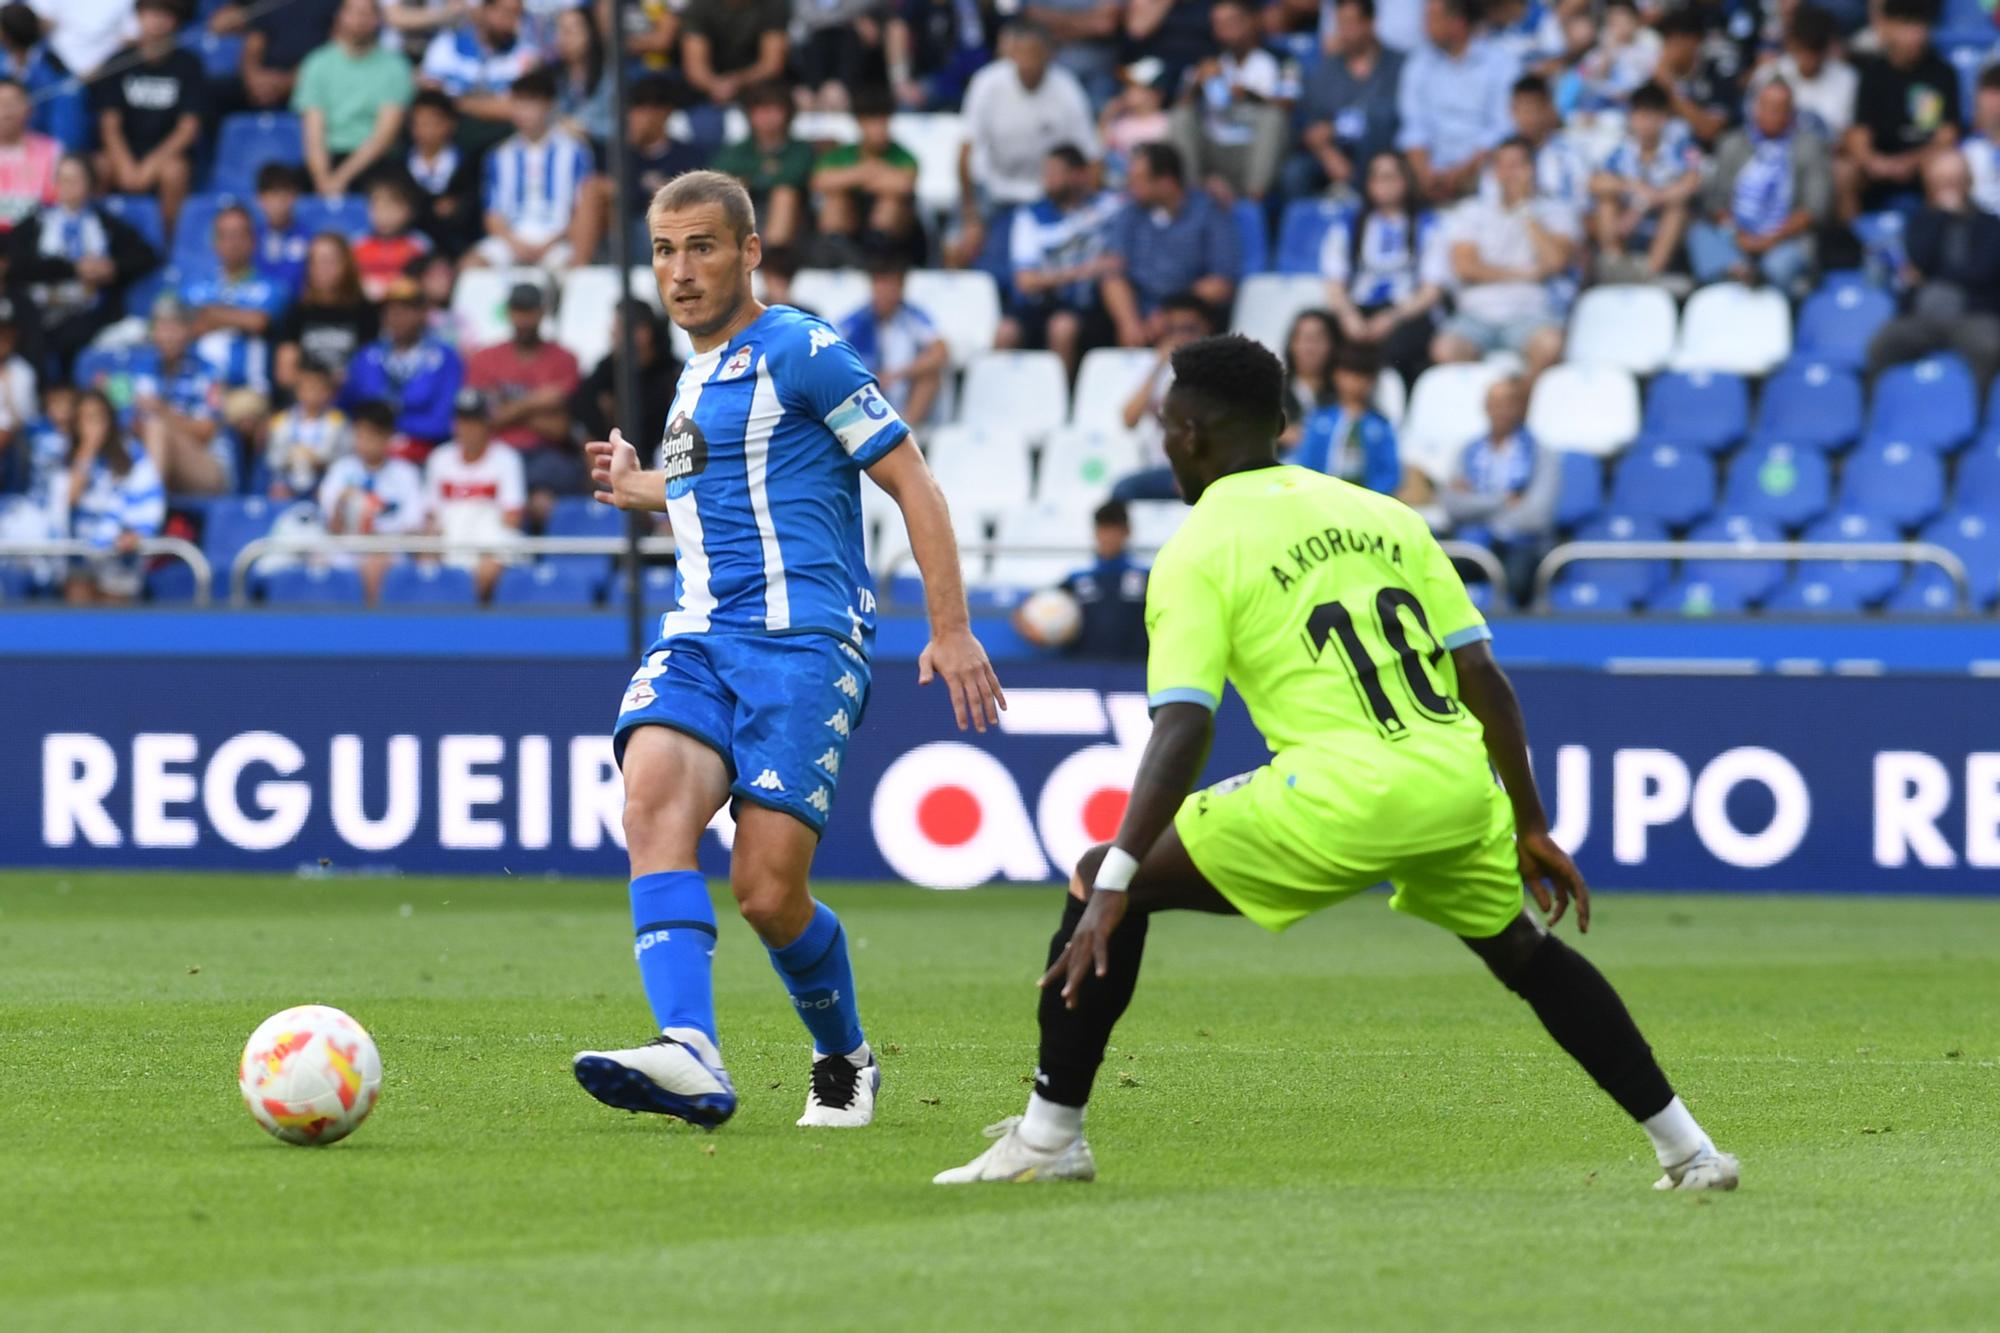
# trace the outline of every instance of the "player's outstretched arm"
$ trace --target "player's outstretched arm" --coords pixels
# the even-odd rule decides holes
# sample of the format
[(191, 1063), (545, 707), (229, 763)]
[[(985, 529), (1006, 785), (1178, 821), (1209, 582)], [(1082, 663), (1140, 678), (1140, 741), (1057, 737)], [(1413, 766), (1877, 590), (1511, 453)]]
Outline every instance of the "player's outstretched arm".
[(1579, 931), (1588, 931), (1590, 916), (1589, 889), (1568, 854), (1553, 840), (1528, 756), (1525, 723), (1511, 684), (1493, 657), (1488, 642), (1482, 639), (1453, 650), (1460, 699), (1482, 724), (1486, 749), (1513, 806), (1522, 877), (1551, 926), (1559, 922), (1573, 900)]
[(644, 470), (635, 449), (616, 428), (608, 441), (590, 441), (584, 447), (590, 469), (595, 499), (627, 511), (660, 512), (666, 509), (666, 481), (663, 473)]
[(1006, 703), (1003, 689), (983, 647), (970, 630), (962, 573), (946, 502), (913, 440), (907, 438), (867, 469), (870, 475), (897, 503), (902, 512), (912, 552), (924, 581), (931, 637), (919, 660), (919, 684), (942, 678), (948, 689), (958, 728), (982, 731), (997, 723)]

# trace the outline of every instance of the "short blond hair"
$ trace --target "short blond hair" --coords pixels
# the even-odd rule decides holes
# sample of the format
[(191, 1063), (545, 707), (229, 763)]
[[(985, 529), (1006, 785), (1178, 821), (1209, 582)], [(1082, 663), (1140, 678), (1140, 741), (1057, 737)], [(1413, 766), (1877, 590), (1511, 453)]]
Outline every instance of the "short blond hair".
[(662, 215), (707, 205), (718, 205), (722, 210), (726, 221), (740, 246), (756, 229), (755, 207), (747, 190), (735, 176), (712, 170), (695, 170), (676, 176), (658, 190), (648, 208), (647, 221), (649, 230)]

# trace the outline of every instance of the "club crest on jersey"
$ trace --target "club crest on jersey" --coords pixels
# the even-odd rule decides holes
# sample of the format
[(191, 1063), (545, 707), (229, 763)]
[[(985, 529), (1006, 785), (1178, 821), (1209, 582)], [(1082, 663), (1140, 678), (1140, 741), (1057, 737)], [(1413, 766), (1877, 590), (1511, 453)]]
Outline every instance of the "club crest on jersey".
[(621, 704), (621, 713), (642, 708), (652, 703), (657, 697), (654, 687), (645, 680), (635, 680), (630, 685)]
[(739, 348), (719, 370), (716, 377), (719, 382), (738, 378), (747, 372), (752, 364), (754, 355), (752, 346), (745, 345)]
[(705, 470), (708, 460), (708, 449), (704, 433), (691, 415), (683, 413), (674, 418), (668, 427), (661, 446), (661, 466), (666, 478), (666, 491), (669, 499), (680, 498), (692, 490), (695, 477)]

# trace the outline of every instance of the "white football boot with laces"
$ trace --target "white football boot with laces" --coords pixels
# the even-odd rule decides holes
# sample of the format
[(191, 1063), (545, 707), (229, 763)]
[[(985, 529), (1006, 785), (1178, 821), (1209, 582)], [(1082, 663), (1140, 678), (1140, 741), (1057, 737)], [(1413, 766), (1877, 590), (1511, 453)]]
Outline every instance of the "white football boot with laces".
[(1733, 1155), (1722, 1152), (1709, 1145), (1682, 1163), (1665, 1168), (1666, 1173), (1654, 1185), (1655, 1190), (1682, 1190), (1686, 1191), (1717, 1190), (1729, 1191), (1738, 1188), (1740, 1176), (1738, 1159)]
[(803, 1115), (795, 1122), (798, 1127), (861, 1128), (871, 1123), (881, 1079), (880, 1066), (870, 1051), (864, 1065), (856, 1066), (848, 1055), (822, 1055), (816, 1051), (810, 1076), (808, 1100)]
[(734, 1115), (738, 1100), (715, 1045), (698, 1029), (672, 1029), (643, 1046), (623, 1050), (579, 1052), (574, 1058), (573, 1069), (577, 1081), (594, 1097), (608, 1105), (629, 1111), (667, 1114), (705, 1129), (714, 1129)]
[(1060, 1148), (1050, 1150), (1034, 1147), (1023, 1138), (1021, 1131), (1023, 1116), (1012, 1116), (986, 1128), (985, 1135), (996, 1142), (968, 1164), (936, 1174), (934, 1184), (993, 1183), (1021, 1183), (1065, 1180), (1092, 1181), (1096, 1174), (1093, 1155), (1081, 1134)]

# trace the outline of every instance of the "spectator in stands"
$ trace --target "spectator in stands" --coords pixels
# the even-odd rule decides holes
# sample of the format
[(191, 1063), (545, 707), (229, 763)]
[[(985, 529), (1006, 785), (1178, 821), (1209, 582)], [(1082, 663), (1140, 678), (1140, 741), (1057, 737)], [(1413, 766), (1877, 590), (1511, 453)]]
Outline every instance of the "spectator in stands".
[(1284, 354), (1285, 371), (1284, 428), (1278, 440), (1281, 451), (1297, 447), (1307, 420), (1320, 409), (1335, 404), (1334, 361), (1341, 344), (1339, 326), (1330, 311), (1315, 309), (1301, 312), (1294, 320), (1286, 338)]
[(839, 331), (880, 384), (883, 391), (903, 419), (917, 426), (929, 421), (949, 359), (948, 347), (931, 315), (906, 300), (907, 264), (894, 251), (879, 251), (869, 255), (870, 301), (839, 324)]
[(445, 564), (472, 570), (478, 600), (486, 602), (508, 562), (505, 550), (520, 534), (526, 495), (525, 474), (518, 452), (493, 440), (489, 423), (492, 405), (485, 395), (468, 387), (457, 394), (453, 408), (453, 438), (433, 451), (425, 465), (427, 510), (432, 531), (452, 542), (477, 543), (486, 548), (453, 552), (445, 557)]
[(1704, 219), (1691, 225), (1688, 240), (1689, 258), (1698, 282), (1712, 282), (1726, 276), (1745, 282), (1760, 274), (1774, 286), (1797, 293), (1814, 261), (1813, 227), (1826, 215), (1831, 199), (1831, 180), (1823, 140), (1798, 128), (1789, 85), (1773, 80), (1759, 89), (1749, 125), (1728, 135), (1718, 147), (1703, 197)]
[(1668, 91), (1674, 115), (1684, 122), (1699, 143), (1711, 146), (1739, 117), (1741, 93), (1732, 71), (1706, 46), (1707, 26), (1701, 14), (1691, 7), (1670, 10), (1659, 20), (1660, 54), (1654, 80)]
[(1049, 33), (1057, 63), (1077, 78), (1095, 106), (1101, 106), (1117, 94), (1123, 18), (1127, 7), (1126, 0), (1031, 0), (1025, 7), (1025, 18)]
[(783, 304), (815, 314), (795, 299), (793, 285), (801, 267), (797, 252), (789, 246), (772, 246), (764, 249), (762, 262), (758, 270), (764, 281), (764, 295), (761, 299), (766, 305)]
[(70, 462), (74, 536), (92, 547), (95, 553), (78, 561), (68, 578), (67, 600), (74, 605), (125, 605), (136, 601), (144, 585), (144, 564), (135, 552), (140, 543), (158, 535), (166, 519), (166, 492), (158, 467), (146, 454), (133, 451), (112, 406), (102, 393), (93, 390), (80, 395), (76, 410), (75, 445)]
[(190, 311), (199, 354), (227, 386), (269, 390), (269, 333), (290, 300), (281, 285), (258, 268), (256, 223), (248, 208), (233, 203), (217, 211), (212, 228), (215, 269), (182, 285), (180, 298)]
[(1547, 77), (1563, 54), (1565, 43), (1560, 16), (1550, 7), (1537, 0), (1488, 0), (1481, 12), (1480, 37), (1503, 52), (1520, 73)]
[[(1623, 105), (1638, 88), (1652, 81), (1659, 62), (1661, 43), (1659, 35), (1643, 25), (1633, 0), (1607, 0), (1596, 39), (1574, 68), (1572, 96), (1579, 109), (1594, 111)], [(1589, 31), (1587, 13), (1582, 17), (1585, 32)]]
[(554, 124), (555, 77), (548, 70), (532, 70), (516, 82), (510, 99), (516, 133), (487, 154), (485, 166), (486, 237), (466, 257), (466, 263), (499, 267), (534, 265), (558, 273), (594, 255), (601, 222), (601, 191), (584, 188), (595, 170), (588, 146)]
[[(40, 415), (36, 371), (20, 353), (23, 313), (10, 298), (0, 296), (0, 463), (4, 460)], [(8, 468), (0, 464), (0, 484), (5, 483)]]
[(137, 0), (139, 40), (117, 55), (117, 71), (91, 87), (101, 148), (97, 174), (110, 192), (156, 194), (167, 234), (172, 236), (182, 204), (191, 188), (194, 150), (208, 107), (206, 79), (199, 56), (175, 43), (181, 14), (173, 0)]
[(161, 295), (152, 310), (152, 351), (132, 377), (132, 429), (171, 492), (188, 495), (230, 494), (236, 489), (237, 465), (235, 444), (221, 424), (222, 388), (193, 350), (195, 331), (190, 312), (176, 296)]
[(1263, 48), (1257, 18), (1249, 0), (1216, 0), (1210, 15), (1217, 53), (1197, 64), (1173, 114), (1174, 139), (1192, 176), (1225, 204), (1241, 198), (1261, 201), (1275, 185), (1286, 147), (1288, 121), (1298, 90), (1274, 54)]
[(589, 7), (563, 9), (557, 16), (554, 31), (554, 61), (557, 74), (557, 110), (561, 125), (575, 135), (596, 145), (607, 141), (615, 128), (612, 81), (607, 72), (605, 44)]
[(968, 4), (955, 0), (891, 0), (892, 16), (885, 30), (884, 48), (891, 84), (899, 105), (914, 110), (958, 107), (972, 77), (989, 64), (1000, 43), (998, 5), (983, 0)]
[(304, 277), (311, 237), (297, 221), (297, 205), (310, 183), (304, 170), (288, 163), (270, 162), (259, 169), (255, 184), (255, 196), (261, 224), (258, 235), (256, 263), (261, 272), (277, 284), (287, 303), (296, 298)]
[(481, 0), (468, 11), (469, 21), (437, 33), (426, 49), (419, 77), (421, 84), (451, 96), (462, 117), (489, 123), (478, 135), (484, 147), (503, 135), (502, 127), (512, 122), (510, 91), (521, 78), (539, 65), (543, 54), (521, 34), (522, 0)]
[(890, 248), (915, 264), (924, 259), (924, 239), (916, 219), (915, 196), (918, 168), (916, 157), (890, 137), (891, 95), (882, 87), (864, 87), (853, 92), (852, 101), (859, 134), (856, 143), (833, 146), (819, 156), (811, 178), (820, 243), (830, 267), (850, 267), (859, 253)]
[(1148, 648), (1145, 610), (1148, 570), (1130, 556), (1131, 525), (1127, 505), (1114, 499), (1099, 506), (1092, 516), (1095, 562), (1065, 577), (1057, 586), (1077, 602), (1081, 619), (1076, 637), (1060, 645), (1045, 640), (1018, 608), (1012, 622), (1023, 638), (1038, 646), (1057, 648), (1067, 658), (1098, 661), (1144, 661)]
[(1142, 60), (1120, 69), (1121, 90), (1100, 110), (1099, 137), (1103, 151), (1101, 184), (1113, 189), (1122, 189), (1127, 181), (1132, 153), (1142, 144), (1171, 141), (1173, 124), (1166, 110), (1166, 95), (1161, 83), (1164, 67), (1157, 59)]
[(991, 272), (1004, 272), (1004, 249), (986, 253), (990, 234), (1004, 248), (1013, 210), (1040, 199), (1042, 164), (1048, 152), (1064, 143), (1076, 145), (1089, 157), (1097, 152), (1097, 140), (1088, 99), (1077, 79), (1066, 69), (1051, 66), (1052, 45), (1046, 31), (1027, 22), (1009, 25), (1000, 45), (1003, 58), (981, 69), (967, 85), (962, 113), (967, 137), (960, 159), (962, 209), (961, 232), (953, 257), (965, 265), (980, 257)]
[(1487, 392), (1488, 431), (1465, 448), (1455, 474), (1438, 499), (1458, 536), (1490, 545), (1503, 562), (1515, 603), (1526, 606), (1532, 600), (1535, 568), (1553, 543), (1555, 508), (1560, 485), (1560, 468), (1553, 453), (1540, 447), (1525, 429), (1528, 388), (1520, 378), (1508, 377), (1496, 382)]
[(1394, 428), (1373, 405), (1381, 361), (1372, 345), (1352, 342), (1338, 349), (1333, 360), (1333, 378), (1336, 388), (1336, 401), (1315, 411), (1305, 422), (1301, 442), (1291, 462), (1388, 495), (1397, 494), (1404, 480)]
[(512, 336), (509, 341), (474, 353), (467, 362), (465, 383), (485, 396), (491, 407), (488, 422), (499, 440), (521, 454), (535, 527), (544, 523), (556, 497), (580, 493), (584, 487), (581, 463), (572, 441), (569, 401), (582, 379), (575, 357), (566, 349), (543, 338), (541, 330), (548, 311), (542, 289), (531, 282), (514, 285), (507, 298), (507, 314)]
[(1320, 273), (1328, 280), (1327, 302), (1347, 339), (1377, 344), (1383, 360), (1411, 384), (1426, 366), (1445, 284), (1450, 277), (1449, 257), (1437, 216), (1424, 208), (1413, 173), (1400, 154), (1384, 150), (1366, 164), (1365, 190), (1360, 211), (1331, 227), (1321, 248)]
[(1160, 411), (1172, 381), (1171, 354), (1185, 343), (1220, 332), (1220, 322), (1212, 306), (1190, 293), (1181, 293), (1164, 300), (1153, 322), (1155, 360), (1123, 405), (1121, 416), (1125, 429), (1135, 434), (1139, 442), (1140, 470), (1120, 480), (1113, 488), (1113, 498), (1124, 501), (1179, 498), (1178, 488), (1163, 451)]
[(682, 16), (683, 33), (681, 52), (686, 78), (696, 91), (718, 106), (733, 104), (746, 87), (783, 76), (788, 57), (787, 29), (792, 15), (789, 0), (689, 0)]
[[(791, 136), (792, 94), (782, 82), (769, 82), (752, 85), (744, 92), (743, 107), (750, 129), (749, 136), (724, 148), (714, 159), (713, 168), (739, 178), (750, 192), (765, 247), (797, 245), (802, 238), (814, 165), (813, 147)], [(663, 162), (656, 172), (643, 192), (647, 203), (665, 180), (700, 163), (697, 159), (688, 166)], [(657, 137), (666, 138), (664, 102)]]
[(289, 106), (305, 60), (335, 26), (342, 0), (291, 0), (281, 5), (256, 5), (253, 0), (232, 0), (230, 6), (243, 14), (239, 26), (243, 40), (235, 88), (214, 88), (217, 103), (256, 111), (284, 110)]
[(1434, 361), (1475, 361), (1498, 349), (1521, 354), (1531, 379), (1561, 357), (1563, 325), (1550, 284), (1568, 273), (1578, 257), (1578, 231), (1569, 210), (1536, 194), (1531, 148), (1521, 139), (1509, 139), (1492, 155), (1501, 196), (1496, 200), (1480, 198), (1468, 202), (1448, 220), (1445, 234), (1453, 282), (1454, 314), (1443, 323), (1431, 347)]
[(267, 426), (265, 458), (271, 498), (281, 500), (315, 497), (328, 467), (352, 447), (347, 417), (334, 406), (336, 383), (331, 367), (306, 359), (297, 368), (293, 405), (275, 415)]
[[(40, 542), (66, 540), (71, 536), (71, 500), (69, 462), (75, 430), (76, 389), (65, 383), (55, 383), (43, 395), (41, 416), (24, 430), (16, 433), (11, 446), (0, 457), (0, 475), (12, 474), (4, 490), (19, 490), (18, 495), (0, 495), (0, 540)], [(22, 558), (8, 563), (28, 576), (31, 587), (42, 589), (61, 585), (66, 579), (66, 561)]]
[(634, 387), (637, 399), (636, 431), (629, 438), (649, 444), (662, 440), (681, 367), (671, 351), (661, 319), (649, 304), (634, 297), (620, 302), (613, 320), (611, 348), (571, 397), (570, 410), (585, 439), (603, 440), (619, 422), (616, 401), (616, 366), (623, 345), (624, 327), (629, 323), (632, 331)]
[(40, 18), (48, 34), (48, 47), (68, 72), (84, 83), (91, 82), (121, 49), (137, 37), (142, 25), (135, 21), (135, 0), (31, 0), (31, 7)]
[[(668, 79), (679, 90), (686, 86), (676, 66), (681, 40), (681, 10), (685, 7), (674, 0), (639, 0), (623, 8), (627, 51), (641, 70), (651, 75)], [(600, 28), (608, 37), (615, 13), (610, 0), (598, 0), (596, 11)]]
[(1839, 29), (1831, 13), (1815, 4), (1798, 3), (1784, 28), (1783, 54), (1758, 68), (1750, 80), (1751, 100), (1766, 82), (1779, 78), (1792, 87), (1802, 125), (1836, 145), (1852, 123), (1860, 78), (1854, 67), (1838, 54)]
[(1010, 244), (1011, 303), (995, 342), (1000, 347), (1044, 347), (1059, 354), (1073, 378), (1085, 347), (1108, 344), (1115, 335), (1097, 293), (1098, 282), (1116, 261), (1106, 256), (1105, 237), (1110, 221), (1124, 205), (1118, 195), (1096, 189), (1090, 163), (1075, 145), (1059, 145), (1044, 159), (1044, 199), (1014, 212)]
[(309, 246), (304, 277), (299, 295), (272, 328), (273, 381), (282, 392), (296, 392), (300, 368), (309, 361), (326, 368), (337, 386), (360, 349), (377, 336), (377, 316), (363, 294), (360, 272), (349, 244), (337, 234), (328, 232), (314, 237)]
[(451, 405), (463, 381), (463, 365), (455, 350), (429, 333), (423, 294), (415, 279), (399, 278), (386, 290), (382, 307), (382, 337), (362, 349), (353, 361), (339, 401), (350, 412), (363, 401), (386, 400), (396, 412), (396, 426), (403, 439), (398, 452), (419, 458), (451, 431)]
[(1903, 314), (1887, 323), (1870, 343), (1868, 362), (1871, 374), (1943, 350), (1955, 351), (1967, 361), (1982, 389), (2000, 369), (2000, 218), (1977, 207), (1970, 198), (1971, 176), (1964, 158), (1954, 151), (1933, 154), (1924, 167), (1925, 203), (1910, 219), (1904, 233), (1909, 266), (1901, 276), (1906, 295)]
[(793, 0), (793, 16), (801, 37), (791, 45), (794, 64), (799, 73), (802, 93), (808, 109), (830, 112), (849, 110), (851, 94), (860, 87), (880, 88), (892, 107), (895, 99), (889, 89), (883, 45), (885, 0)]
[(369, 230), (352, 246), (365, 297), (372, 302), (380, 302), (391, 285), (409, 273), (412, 265), (432, 253), (435, 248), (430, 238), (416, 228), (419, 189), (400, 173), (386, 169), (368, 188)]
[(1176, 90), (1182, 86), (1190, 70), (1215, 53), (1210, 20), (1212, 0), (1131, 0), (1125, 14), (1125, 32), (1131, 49), (1137, 56), (1161, 61), (1165, 86)]
[(1306, 73), (1295, 119), (1297, 145), (1283, 176), (1284, 194), (1296, 198), (1317, 194), (1331, 187), (1342, 193), (1360, 193), (1362, 171), (1378, 153), (1393, 148), (1397, 130), (1397, 92), (1404, 65), (1404, 54), (1384, 47), (1377, 32), (1375, 0), (1341, 0), (1334, 8), (1336, 19), (1331, 51)]
[[(370, 399), (353, 408), (352, 452), (338, 457), (329, 466), (317, 492), (319, 510), (329, 535), (394, 536), (419, 533), (427, 526), (426, 489), (423, 474), (413, 464), (390, 453), (396, 430), (396, 413), (388, 403)], [(377, 605), (383, 576), (402, 557), (388, 553), (362, 556), (355, 560), (368, 606)], [(348, 564), (352, 557), (334, 557), (334, 564)]]
[[(414, 96), (408, 117), (410, 146), (401, 163), (417, 190), (417, 226), (437, 250), (455, 258), (475, 244), (483, 233), (480, 158), (461, 149), (455, 141), (460, 118), (448, 95), (427, 88)], [(375, 211), (374, 191), (370, 191), (371, 222)]]
[(30, 104), (27, 90), (14, 80), (0, 78), (0, 238), (39, 208), (55, 201), (55, 172), (62, 155), (61, 145), (53, 138), (30, 129)]
[(30, 125), (35, 131), (55, 138), (67, 152), (76, 152), (88, 149), (90, 132), (87, 102), (82, 88), (70, 78), (70, 72), (46, 40), (41, 19), (30, 6), (17, 0), (0, 7), (0, 75), (22, 84), (31, 101)]
[[(1534, 156), (1537, 194), (1569, 210), (1579, 224), (1591, 208), (1591, 156), (1564, 127), (1546, 79), (1532, 73), (1515, 81), (1510, 98), (1510, 116), (1517, 135), (1529, 144)], [(1482, 191), (1490, 197), (1498, 193), (1490, 171), (1482, 181)]]
[(1926, 0), (1882, 0), (1873, 21), (1880, 52), (1860, 60), (1854, 120), (1844, 136), (1836, 183), (1842, 220), (1850, 221), (1861, 213), (1882, 210), (1919, 190), (1924, 164), (1932, 154), (1955, 147), (1961, 120), (1960, 86), (1956, 71), (1930, 43), (1933, 9)]
[(1979, 73), (1975, 92), (1972, 133), (1966, 139), (1963, 150), (1971, 175), (1973, 202), (1985, 212), (2000, 214), (2000, 65), (1989, 65)]
[[(704, 165), (704, 152), (694, 144), (673, 139), (668, 127), (674, 103), (673, 88), (663, 79), (654, 75), (638, 82), (631, 91), (625, 115), (626, 151), (625, 160), (630, 182), (627, 224), (633, 236), (633, 254), (640, 257), (650, 252), (650, 239), (645, 226), (645, 214), (657, 190), (673, 177)], [(593, 194), (598, 215), (609, 219), (616, 204), (611, 177), (601, 174), (593, 177), (587, 191)], [(796, 229), (801, 211), (794, 196), (786, 224)], [(801, 143), (808, 173), (812, 151)], [(758, 215), (760, 236), (766, 234), (764, 216)]]
[(133, 227), (95, 202), (95, 173), (87, 158), (73, 155), (62, 159), (55, 172), (55, 201), (15, 227), (6, 238), (8, 292), (39, 315), (41, 349), (58, 379), (67, 379), (77, 356), (100, 332), (120, 318), (123, 292), (132, 282), (157, 267), (160, 257)]
[(1628, 106), (1627, 133), (1592, 179), (1591, 189), (1596, 201), (1590, 230), (1597, 246), (1596, 271), (1601, 281), (1657, 281), (1669, 271), (1686, 233), (1692, 204), (1702, 182), (1702, 157), (1683, 124), (1670, 118), (1670, 99), (1658, 85), (1648, 84), (1633, 92)]
[(1472, 189), (1489, 155), (1508, 134), (1511, 91), (1516, 72), (1513, 61), (1495, 46), (1475, 41), (1473, 0), (1426, 0), (1425, 29), (1431, 44), (1412, 52), (1403, 67), (1398, 90), (1398, 145), (1406, 154), (1424, 198), (1433, 203), (1450, 203)]
[(1147, 144), (1135, 154), (1128, 184), (1129, 204), (1111, 221), (1106, 247), (1118, 267), (1100, 280), (1099, 291), (1121, 346), (1142, 346), (1157, 340), (1158, 310), (1167, 297), (1184, 291), (1218, 309), (1228, 307), (1242, 272), (1241, 240), (1233, 219), (1202, 193), (1187, 190), (1180, 154), (1169, 144)]
[(376, 165), (387, 162), (403, 128), (414, 87), (409, 61), (396, 44), (382, 40), (382, 24), (375, 0), (342, 0), (335, 19), (330, 40), (304, 58), (289, 104), (302, 117), (305, 159), (314, 190), (333, 198), (360, 190)]

